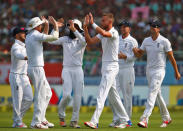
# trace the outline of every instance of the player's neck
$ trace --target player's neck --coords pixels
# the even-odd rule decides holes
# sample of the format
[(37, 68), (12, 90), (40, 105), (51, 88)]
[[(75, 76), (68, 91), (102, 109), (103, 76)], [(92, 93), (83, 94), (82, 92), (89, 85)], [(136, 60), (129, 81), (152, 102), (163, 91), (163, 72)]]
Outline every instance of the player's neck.
[(155, 33), (151, 35), (153, 41), (154, 41), (158, 38), (159, 34), (160, 33)]
[(106, 31), (108, 31), (114, 26), (112, 24), (110, 25), (106, 28)]
[(122, 34), (122, 39), (124, 39), (128, 37), (129, 35), (129, 33), (124, 33), (126, 34)]

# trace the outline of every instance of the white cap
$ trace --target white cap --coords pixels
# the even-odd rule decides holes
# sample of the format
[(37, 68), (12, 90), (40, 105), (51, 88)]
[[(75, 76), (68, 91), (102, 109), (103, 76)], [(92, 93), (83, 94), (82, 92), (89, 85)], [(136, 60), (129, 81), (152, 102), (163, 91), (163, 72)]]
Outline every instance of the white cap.
[(44, 23), (46, 21), (42, 21), (39, 17), (35, 17), (31, 19), (30, 19), (27, 24), (26, 27), (27, 30), (29, 31), (40, 25)]
[(79, 19), (75, 19), (74, 18), (73, 23), (78, 25), (81, 30), (83, 30), (81, 21), (77, 20)]

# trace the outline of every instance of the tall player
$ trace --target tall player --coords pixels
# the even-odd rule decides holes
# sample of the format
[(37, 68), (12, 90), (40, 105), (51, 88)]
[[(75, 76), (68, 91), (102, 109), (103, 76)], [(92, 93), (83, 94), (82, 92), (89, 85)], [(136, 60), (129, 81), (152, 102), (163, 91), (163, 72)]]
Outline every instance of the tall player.
[[(49, 42), (57, 40), (59, 35), (57, 23), (53, 17), (49, 16), (49, 21), (53, 24), (54, 28), (54, 29), (51, 35), (47, 35), (48, 33), (49, 26), (48, 22), (45, 18), (41, 18), (43, 19), (42, 21), (39, 17), (35, 17), (29, 20), (27, 24), (28, 36), (27, 34), (25, 42), (26, 44), (26, 48), (28, 59), (28, 74), (33, 83), (35, 91), (34, 96), (34, 110), (33, 119), (31, 124), (31, 128), (43, 129), (47, 129), (55, 126), (51, 123), (46, 120), (45, 115), (47, 107), (51, 98), (52, 94), (48, 81), (47, 81), (43, 67), (44, 67), (43, 48), (43, 42)], [(43, 33), (42, 30), (42, 25), (44, 22), (45, 26)]]
[[(122, 91), (124, 102), (124, 106), (129, 117), (131, 117), (132, 113), (132, 93), (134, 85), (135, 80), (134, 63), (134, 62), (136, 58), (134, 55), (133, 50), (133, 48), (138, 47), (138, 44), (135, 38), (134, 38), (130, 35), (131, 27), (131, 23), (127, 22), (129, 21), (124, 20), (119, 24), (120, 28), (121, 34), (119, 38), (119, 52), (118, 56), (119, 60), (119, 72), (116, 78), (117, 80), (117, 89)], [(116, 107), (112, 107), (113, 114), (113, 122), (108, 126), (112, 127), (115, 126), (116, 122), (116, 121), (118, 118), (116, 113), (114, 109)], [(132, 126), (132, 125), (131, 121), (128, 121), (128, 126)]]
[(175, 73), (175, 77), (178, 81), (181, 77), (181, 76), (178, 70), (176, 62), (174, 58), (172, 49), (170, 41), (166, 38), (161, 35), (160, 32), (161, 23), (157, 20), (155, 20), (150, 23), (150, 30), (151, 36), (144, 39), (144, 40), (140, 48), (141, 49), (135, 48), (133, 49), (134, 53), (137, 57), (141, 57), (146, 51), (147, 55), (147, 65), (146, 72), (148, 83), (149, 89), (147, 101), (145, 110), (140, 120), (141, 120), (138, 124), (139, 127), (147, 128), (149, 118), (151, 114), (155, 104), (156, 99), (157, 100), (160, 111), (163, 121), (163, 123), (159, 126), (162, 127), (167, 127), (171, 122), (171, 118), (161, 93), (161, 85), (165, 75), (166, 59), (167, 54), (169, 56), (168, 57), (174, 69)]
[(15, 27), (12, 33), (15, 39), (15, 43), (13, 45), (11, 49), (11, 67), (9, 77), (9, 81), (11, 86), (11, 90), (13, 103), (13, 127), (16, 128), (27, 128), (27, 126), (22, 122), (22, 118), (27, 110), (31, 106), (33, 99), (32, 89), (30, 84), (29, 79), (27, 75), (27, 57), (25, 45), (25, 28)]
[[(84, 75), (82, 67), (83, 62), (83, 56), (86, 46), (86, 42), (84, 37), (82, 34), (83, 30), (82, 28), (82, 24), (78, 19), (74, 19), (69, 21), (69, 27), (70, 31), (69, 36), (65, 36), (61, 37), (56, 41), (50, 43), (50, 44), (61, 45), (63, 46), (63, 68), (62, 72), (63, 86), (63, 96), (59, 104), (58, 109), (59, 116), (60, 122), (60, 126), (65, 127), (66, 127), (65, 116), (66, 116), (65, 111), (66, 107), (70, 101), (71, 99), (71, 94), (73, 89), (73, 111), (71, 120), (70, 125), (70, 127), (76, 128), (80, 128), (79, 124), (78, 126), (79, 114), (84, 85)], [(64, 24), (58, 24), (62, 26), (62, 25)]]
[[(116, 75), (117, 75), (119, 70), (118, 59), (119, 38), (119, 37), (118, 33), (116, 29), (114, 29), (113, 24), (114, 21), (113, 14), (109, 13), (104, 14), (102, 17), (101, 22), (102, 28), (95, 24), (93, 18), (92, 14), (91, 13), (85, 17), (84, 27), (85, 37), (87, 44), (93, 44), (101, 42), (102, 44), (103, 53), (102, 58), (102, 77), (99, 88), (99, 93), (97, 99), (97, 104), (96, 109), (91, 120), (91, 121), (83, 123), (87, 126), (94, 129), (98, 128), (99, 118), (102, 112), (104, 105), (104, 103), (108, 95), (109, 102), (112, 103), (112, 106), (115, 106), (116, 112), (118, 112), (119, 124), (114, 127), (119, 128), (125, 128), (129, 119), (129, 118), (124, 108), (117, 90), (116, 89), (116, 79), (115, 81)], [(89, 21), (90, 19), (90, 23), (95, 30), (99, 34), (91, 39), (90, 35), (89, 35), (87, 26), (89, 25)]]

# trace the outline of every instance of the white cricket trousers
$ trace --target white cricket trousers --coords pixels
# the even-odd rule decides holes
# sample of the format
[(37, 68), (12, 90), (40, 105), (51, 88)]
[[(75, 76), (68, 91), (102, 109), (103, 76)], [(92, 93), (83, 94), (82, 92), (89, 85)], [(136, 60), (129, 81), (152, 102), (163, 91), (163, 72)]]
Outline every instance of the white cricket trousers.
[(32, 82), (34, 86), (34, 110), (33, 117), (31, 125), (34, 126), (36, 124), (38, 124), (46, 120), (45, 116), (47, 107), (49, 103), (50, 99), (52, 95), (51, 89), (45, 75), (45, 71), (44, 71), (43, 67), (28, 67), (28, 75), (32, 81)]
[(116, 75), (117, 75), (119, 70), (119, 66), (117, 62), (110, 63), (106, 62), (103, 62), (102, 69), (102, 76), (99, 88), (99, 93), (97, 98), (97, 102), (96, 109), (92, 117), (91, 121), (95, 123), (99, 123), (99, 119), (101, 114), (104, 107), (104, 104), (106, 100), (107, 96), (108, 96), (109, 103), (111, 103), (111, 106), (115, 107), (115, 109), (117, 116), (121, 122), (125, 122), (129, 120), (129, 118), (126, 112), (122, 103), (118, 92), (116, 88)]
[(20, 74), (10, 73), (9, 77), (9, 81), (10, 83), (12, 96), (13, 108), (13, 120), (14, 124), (22, 125), (22, 118), (27, 110), (28, 110), (31, 105), (33, 101), (33, 97), (31, 85), (29, 81), (29, 80), (28, 76), (24, 74)]
[(161, 91), (161, 85), (165, 75), (165, 69), (157, 69), (159, 70), (151, 69), (147, 69), (146, 75), (147, 75), (148, 84), (149, 88), (147, 101), (145, 110), (142, 116), (141, 117), (141, 121), (145, 119), (148, 122), (150, 116), (154, 107), (156, 99), (157, 101), (157, 103), (159, 107), (161, 116), (162, 116), (163, 121), (169, 120), (170, 119), (170, 115), (166, 106), (166, 104), (162, 96)]
[(77, 66), (79, 67), (64, 67), (62, 71), (63, 86), (63, 96), (58, 106), (59, 119), (60, 118), (65, 118), (66, 115), (65, 112), (66, 107), (69, 103), (71, 99), (71, 94), (73, 90), (73, 111), (71, 121), (78, 121), (79, 119), (79, 113), (80, 109), (81, 101), (82, 96), (84, 87), (84, 75), (83, 70), (81, 66)]
[[(132, 96), (135, 80), (135, 74), (134, 69), (133, 67), (125, 68), (121, 68), (123, 67), (119, 68), (119, 72), (116, 78), (117, 84), (117, 90), (118, 92), (122, 91), (123, 97), (123, 103), (126, 111), (129, 117), (131, 118), (132, 114)], [(113, 121), (115, 121), (120, 118), (117, 117), (117, 113), (116, 113), (114, 108), (116, 107), (111, 107), (113, 112)]]

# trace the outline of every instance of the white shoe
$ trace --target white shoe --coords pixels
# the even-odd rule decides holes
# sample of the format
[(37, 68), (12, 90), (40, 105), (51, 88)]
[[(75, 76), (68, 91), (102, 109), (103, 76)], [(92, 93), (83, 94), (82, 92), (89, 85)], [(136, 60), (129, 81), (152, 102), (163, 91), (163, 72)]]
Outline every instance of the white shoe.
[(93, 129), (97, 129), (98, 128), (98, 124), (92, 123), (94, 122), (88, 121), (90, 122), (84, 122), (84, 126), (85, 124), (88, 128), (89, 127)]
[(127, 123), (120, 123), (120, 124), (113, 126), (116, 128), (121, 128), (122, 129), (127, 127)]
[(164, 128), (168, 126), (168, 124), (169, 124), (173, 121), (171, 119), (167, 121), (163, 121), (163, 123), (159, 126), (162, 128)]
[(42, 124), (38, 123), (40, 124), (31, 125), (31, 128), (34, 129), (48, 129), (48, 126), (46, 126)]
[(140, 121), (137, 125), (140, 127), (145, 128), (149, 127), (147, 125), (147, 123), (144, 119), (144, 121)]
[(53, 128), (54, 126), (54, 124), (47, 121), (43, 121), (45, 122), (42, 122), (43, 125), (49, 127), (49, 128)]
[(13, 123), (12, 127), (15, 128), (28, 128), (26, 127), (28, 126), (23, 123), (19, 124)]

